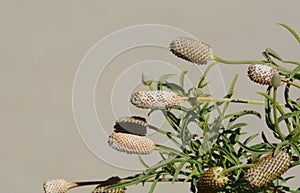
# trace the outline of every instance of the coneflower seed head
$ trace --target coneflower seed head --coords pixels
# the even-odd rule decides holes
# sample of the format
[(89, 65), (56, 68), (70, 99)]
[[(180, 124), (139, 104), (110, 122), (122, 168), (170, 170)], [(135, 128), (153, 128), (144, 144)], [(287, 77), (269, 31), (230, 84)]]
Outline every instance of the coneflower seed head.
[(251, 80), (257, 83), (265, 85), (270, 85), (271, 83), (272, 78), (275, 73), (278, 72), (278, 69), (274, 67), (264, 64), (251, 64), (248, 68), (248, 75)]
[(148, 109), (166, 109), (173, 106), (177, 105), (180, 101), (180, 97), (176, 94), (172, 92), (168, 91), (158, 90), (154, 90), (156, 91), (138, 91), (133, 93), (130, 100), (132, 104), (139, 108)]
[(176, 39), (172, 41), (169, 47), (171, 52), (177, 56), (178, 57), (193, 63), (200, 64), (206, 64), (210, 58), (212, 54), (212, 49), (209, 45), (205, 43), (191, 38), (185, 37), (177, 37)]
[(248, 169), (244, 177), (249, 183), (252, 188), (259, 188), (274, 180), (280, 176), (287, 171), (290, 165), (290, 161), (291, 159), (289, 155), (285, 151), (281, 150), (276, 154), (271, 153), (266, 156), (253, 165), (252, 167)]
[(128, 154), (139, 154), (144, 155), (149, 154), (153, 152), (155, 148), (155, 145), (153, 141), (145, 137), (124, 133), (114, 133), (109, 136), (108, 145), (119, 152), (124, 152)]
[(43, 188), (45, 193), (66, 193), (69, 188), (74, 187), (74, 183), (72, 182), (66, 182), (65, 180), (61, 179), (52, 179), (54, 180), (49, 180), (44, 182), (43, 184)]
[(217, 166), (210, 168), (202, 174), (199, 178), (197, 183), (198, 193), (215, 193), (224, 188), (228, 182), (230, 180), (225, 176), (220, 173), (224, 170), (222, 169), (224, 168)]

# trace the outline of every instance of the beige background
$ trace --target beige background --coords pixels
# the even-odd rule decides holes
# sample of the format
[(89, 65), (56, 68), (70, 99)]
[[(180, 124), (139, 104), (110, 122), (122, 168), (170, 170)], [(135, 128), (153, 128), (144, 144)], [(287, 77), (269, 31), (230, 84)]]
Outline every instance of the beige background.
[[(119, 169), (103, 162), (90, 152), (81, 139), (74, 122), (72, 108), (72, 87), (75, 74), (80, 63), (87, 51), (98, 41), (107, 35), (119, 29), (134, 25), (151, 23), (170, 25), (186, 31), (200, 39), (213, 45), (216, 55), (226, 58), (239, 59), (260, 59), (260, 53), (267, 47), (271, 47), (278, 52), (285, 58), (300, 60), (300, 45), (282, 28), (275, 23), (280, 22), (291, 25), (296, 31), (300, 32), (299, 11), (300, 1), (293, 0), (279, 1), (270, 0), (262, 1), (257, 0), (249, 1), (176, 1), (172, 0), (160, 1), (38, 1), (31, 0), (25, 1), (15, 1), (1, 0), (0, 5), (0, 23), (1, 27), (0, 38), (0, 86), (1, 90), (0, 115), (1, 132), (0, 143), (1, 162), (0, 167), (0, 192), (12, 193), (17, 192), (27, 193), (34, 192), (42, 192), (42, 182), (47, 179), (56, 178), (62, 178), (69, 180), (105, 179), (112, 175), (126, 176), (132, 174), (132, 171)], [(254, 91), (264, 91), (263, 87), (251, 84), (245, 74), (246, 66), (234, 67), (220, 66), (227, 87), (234, 73), (240, 73), (240, 80), (237, 86), (237, 97), (260, 99)], [(155, 192), (188, 192), (188, 185), (159, 185)], [(136, 51), (124, 56), (127, 62), (138, 54), (141, 59), (150, 55), (159, 55), (159, 50), (151, 50), (151, 53)], [(252, 118), (251, 132), (262, 127), (262, 123), (256, 123), (257, 119)], [(129, 187), (129, 192), (147, 191), (149, 186), (142, 190), (139, 186)], [(71, 192), (89, 192), (91, 188), (79, 188)], [(112, 125), (113, 117), (109, 113), (106, 124)], [(176, 60), (170, 55), (162, 55), (170, 61)], [(290, 182), (294, 186), (298, 186), (297, 179)], [(290, 173), (299, 173), (298, 166)], [(96, 107), (101, 115), (100, 102)]]

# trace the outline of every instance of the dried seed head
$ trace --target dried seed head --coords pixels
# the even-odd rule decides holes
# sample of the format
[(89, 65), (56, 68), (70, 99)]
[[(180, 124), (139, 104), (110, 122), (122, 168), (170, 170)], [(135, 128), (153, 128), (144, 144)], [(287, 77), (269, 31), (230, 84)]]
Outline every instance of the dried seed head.
[(145, 136), (147, 132), (146, 127), (147, 127), (147, 123), (145, 118), (138, 116), (133, 116), (129, 117), (123, 117), (117, 120), (114, 127), (115, 128), (115, 132), (128, 133), (134, 134), (136, 135)]
[(178, 37), (173, 41), (172, 41), (169, 47), (171, 52), (174, 54), (178, 57), (193, 63), (200, 64), (206, 64), (210, 58), (212, 54), (212, 48), (207, 44), (197, 40), (191, 38), (185, 37)]
[(159, 90), (154, 90), (156, 91), (138, 91), (132, 94), (131, 99), (131, 103), (137, 107), (139, 108), (150, 109), (165, 109), (176, 105), (180, 102), (180, 97), (176, 94), (172, 92)]
[(114, 133), (109, 136), (108, 145), (119, 152), (124, 152), (130, 154), (142, 154), (144, 155), (152, 153), (155, 148), (155, 145), (153, 141), (145, 137), (130, 134), (122, 133)]
[(199, 177), (197, 185), (198, 191), (198, 193), (213, 193), (217, 192), (225, 187), (229, 180), (226, 176), (225, 176), (220, 173), (224, 170), (222, 169), (224, 168), (217, 166), (210, 168)]
[(265, 85), (270, 85), (271, 83), (272, 78), (275, 73), (278, 72), (278, 69), (275, 68), (268, 65), (262, 64), (251, 64), (248, 68), (248, 75), (251, 80), (257, 83)]
[(44, 192), (47, 193), (65, 193), (71, 188), (77, 186), (77, 184), (73, 182), (66, 182), (65, 180), (61, 179), (52, 179), (54, 180), (45, 181), (43, 185)]
[(252, 188), (259, 188), (274, 180), (280, 176), (288, 170), (290, 163), (291, 158), (290, 157), (285, 151), (281, 150), (275, 155), (272, 153), (269, 154), (260, 160), (256, 163), (250, 168), (247, 171), (244, 177), (249, 183)]
[(105, 190), (106, 186), (98, 186), (91, 192), (94, 193), (125, 193), (126, 188), (125, 190), (125, 188), (120, 188), (108, 190)]

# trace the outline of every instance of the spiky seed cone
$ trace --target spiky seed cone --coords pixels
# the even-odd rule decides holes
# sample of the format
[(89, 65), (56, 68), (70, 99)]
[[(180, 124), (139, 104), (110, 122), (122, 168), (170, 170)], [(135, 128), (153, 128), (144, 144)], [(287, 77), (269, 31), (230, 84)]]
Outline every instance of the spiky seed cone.
[(115, 130), (115, 132), (128, 133), (129, 133), (141, 136), (145, 136), (147, 132), (146, 128), (147, 126), (147, 122), (145, 118), (138, 116), (133, 116), (129, 117), (123, 117), (117, 120), (114, 126)]
[(98, 186), (91, 192), (94, 193), (125, 193), (126, 188), (125, 190), (125, 188), (120, 188), (109, 190), (105, 190), (106, 186)]
[(223, 168), (218, 166), (217, 166), (210, 168), (200, 176), (197, 183), (198, 193), (214, 193), (224, 188), (228, 182), (230, 180), (225, 176), (220, 174), (223, 170)]
[(128, 154), (139, 154), (144, 155), (149, 154), (154, 151), (155, 147), (155, 145), (153, 141), (145, 137), (135, 135), (131, 134), (121, 133), (114, 133), (109, 136), (108, 145), (119, 152), (124, 152)]
[(177, 105), (181, 101), (179, 96), (173, 92), (160, 90), (157, 90), (153, 91), (138, 91), (133, 93), (130, 100), (132, 104), (139, 108), (148, 109), (166, 109), (173, 106)]
[(209, 45), (205, 43), (191, 38), (185, 37), (177, 37), (176, 39), (172, 41), (169, 47), (171, 52), (177, 56), (178, 57), (193, 63), (200, 64), (207, 64), (207, 63), (210, 58), (212, 54), (212, 49)]
[(248, 68), (248, 75), (251, 80), (257, 83), (265, 85), (270, 85), (271, 83), (272, 78), (275, 73), (278, 72), (278, 69), (274, 67), (268, 65), (262, 64), (250, 64)]
[(281, 150), (275, 155), (272, 153), (269, 154), (260, 160), (256, 163), (250, 168), (247, 171), (244, 177), (249, 183), (252, 188), (259, 188), (274, 180), (280, 176), (287, 171), (290, 165), (290, 161), (291, 159), (289, 155), (285, 151)]
[(66, 193), (70, 188), (78, 186), (77, 185), (77, 184), (73, 182), (66, 182), (65, 180), (61, 179), (52, 179), (54, 180), (45, 181), (43, 185), (43, 188), (45, 193)]

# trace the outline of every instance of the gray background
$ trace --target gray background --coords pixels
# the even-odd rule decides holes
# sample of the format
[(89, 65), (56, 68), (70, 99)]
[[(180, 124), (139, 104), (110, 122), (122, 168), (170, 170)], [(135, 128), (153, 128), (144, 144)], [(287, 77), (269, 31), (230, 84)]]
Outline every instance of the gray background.
[[(47, 179), (56, 178), (63, 178), (70, 181), (75, 180), (105, 179), (112, 175), (127, 176), (134, 172), (109, 165), (92, 154), (81, 139), (74, 122), (72, 108), (72, 86), (76, 71), (82, 59), (88, 50), (98, 41), (107, 35), (119, 29), (134, 25), (150, 23), (170, 25), (186, 31), (200, 39), (213, 45), (215, 54), (224, 58), (241, 59), (260, 59), (260, 53), (267, 47), (271, 47), (287, 59), (300, 60), (299, 44), (282, 28), (275, 23), (280, 22), (291, 25), (296, 31), (300, 32), (299, 11), (300, 2), (295, 0), (277, 1), (272, 0), (260, 1), (256, 0), (250, 1), (176, 1), (172, 0), (160, 1), (8, 1), (1, 0), (0, 5), (0, 23), (1, 27), (0, 38), (0, 86), (1, 90), (0, 115), (1, 132), (0, 143), (1, 162), (0, 167), (0, 191), (9, 193), (18, 192), (26, 193), (33, 192), (42, 192), (42, 182)], [(264, 91), (264, 87), (252, 84), (245, 75), (246, 66), (229, 66), (220, 65), (227, 88), (233, 74), (240, 73), (236, 97), (261, 99), (254, 91)], [(188, 192), (188, 185), (179, 185), (159, 185), (155, 192)], [(154, 50), (142, 52), (138, 51), (124, 54), (124, 61), (130, 62), (130, 58), (137, 56), (142, 59), (152, 54), (159, 56), (160, 50)], [(256, 123), (257, 119), (251, 119), (251, 132), (259, 131), (263, 127), (263, 123)], [(147, 184), (145, 190), (138, 186), (131, 186), (128, 192), (137, 192), (149, 190)], [(173, 57), (164, 50), (161, 56), (175, 61)], [(108, 113), (107, 124), (112, 126), (114, 117)], [(90, 188), (79, 188), (71, 192), (89, 192)], [(101, 100), (96, 107), (101, 114)], [(297, 186), (297, 179), (290, 182), (293, 186)], [(290, 173), (296, 173), (300, 168), (295, 168)]]

